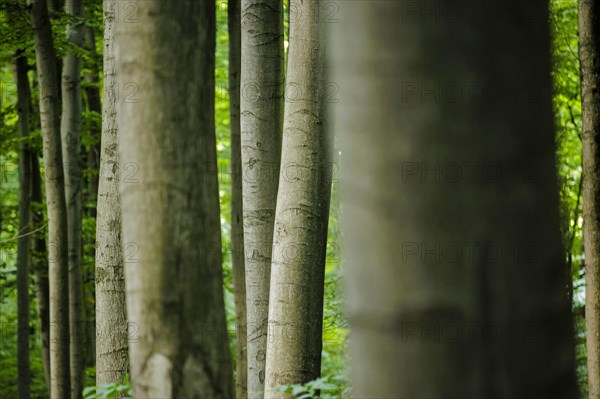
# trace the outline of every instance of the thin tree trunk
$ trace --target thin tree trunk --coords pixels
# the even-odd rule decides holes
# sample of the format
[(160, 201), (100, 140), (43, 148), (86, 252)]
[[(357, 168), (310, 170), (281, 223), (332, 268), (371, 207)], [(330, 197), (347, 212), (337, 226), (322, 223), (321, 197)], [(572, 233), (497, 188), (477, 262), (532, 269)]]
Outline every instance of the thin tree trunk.
[(18, 50), (16, 56), (15, 79), (17, 83), (17, 94), (19, 122), (19, 134), (21, 139), (19, 161), (19, 231), (17, 261), (17, 296), (18, 318), (18, 391), (20, 399), (30, 399), (30, 390), (31, 379), (29, 349), (29, 272), (31, 257), (30, 237), (28, 233), (31, 231), (31, 154), (27, 140), (29, 136), (29, 118), (31, 106), (31, 98), (27, 72), (28, 67), (26, 55), (23, 50)]
[(241, 146), (243, 201), (243, 218), (246, 290), (247, 324), (248, 397), (252, 399), (263, 399), (264, 392), (270, 271), (274, 221), (281, 154), (281, 136), (283, 109), (283, 4), (281, 0), (241, 0)]
[(69, 312), (67, 224), (60, 130), (57, 75), (56, 70), (56, 57), (52, 40), (52, 34), (45, 0), (31, 0), (31, 11), (36, 53), (36, 61), (40, 93), (40, 117), (43, 136), (43, 148), (46, 179), (46, 199), (48, 218), (48, 241), (50, 316), (50, 343), (51, 399), (67, 398), (70, 394), (69, 357)]
[(217, 186), (214, 105), (215, 2), (149, 0), (137, 2), (136, 23), (128, 23), (121, 18), (115, 25), (115, 53), (118, 87), (125, 91), (139, 83), (139, 94), (120, 99), (117, 106), (120, 158), (122, 173), (120, 183), (123, 243), (132, 247), (132, 257), (125, 256), (128, 319), (135, 328), (136, 344), (130, 346), (132, 380), (135, 398), (233, 398), (231, 361), (226, 330), (222, 280), (219, 203)]
[(272, 389), (278, 385), (305, 383), (320, 376), (322, 340), (323, 297), (328, 219), (331, 188), (331, 181), (327, 174), (330, 158), (329, 145), (325, 130), (325, 112), (324, 51), (321, 41), (322, 36), (318, 13), (320, 3), (316, 0), (292, 0), (290, 5), (303, 15), (290, 23), (289, 58), (286, 80), (286, 97), (281, 167), (275, 220), (269, 310), (269, 339), (267, 345), (265, 398), (284, 397)]
[[(48, 392), (50, 394), (51, 385), (50, 368), (50, 329), (48, 265), (46, 255), (46, 241), (44, 236), (44, 232), (38, 232), (33, 237), (32, 248), (33, 246), (32, 266), (34, 273), (36, 292), (36, 298), (39, 324), (42, 360)], [(32, 214), (33, 227), (37, 229), (43, 225), (44, 221), (44, 217), (42, 209), (43, 204), (42, 193), (42, 182), (39, 163), (37, 154), (31, 153), (32, 175), (32, 194), (31, 198), (34, 208)]]
[(244, 252), (243, 218), (242, 201), (242, 180), (240, 128), (240, 84), (241, 62), (241, 0), (228, 0), (229, 65), (229, 90), (230, 112), (231, 144), (231, 228), (232, 262), (236, 319), (237, 356), (236, 367), (236, 399), (247, 399), (247, 341), (246, 296)]
[[(350, 353), (355, 398), (576, 398), (571, 312), (564, 291), (567, 282), (559, 224), (549, 53), (548, 2), (473, 1), (415, 3), (411, 1), (339, 2), (339, 22), (331, 24), (332, 78), (339, 86), (339, 107), (335, 123), (341, 139), (342, 184), (348, 315), (351, 329)], [(431, 9), (445, 13), (431, 15)]]
[(583, 211), (584, 229), (583, 234), (586, 271), (586, 308), (587, 354), (589, 395), (591, 399), (600, 399), (600, 5), (598, 1), (586, 0), (579, 0), (579, 34), (580, 42), (579, 46), (581, 77), (582, 120), (583, 142)]
[(123, 263), (123, 252), (121, 240), (121, 210), (119, 188), (119, 177), (118, 129), (116, 114), (117, 91), (115, 87), (115, 67), (113, 35), (115, 20), (115, 8), (119, 5), (113, 0), (104, 0), (104, 94), (100, 168), (96, 229), (96, 271), (95, 275), (96, 295), (96, 379), (97, 385), (121, 382), (129, 370), (128, 343), (128, 331)]
[[(42, 181), (37, 151), (30, 147), (31, 178), (30, 183), (31, 197), (30, 201), (31, 211), (31, 230), (37, 231), (30, 237), (30, 263), (34, 276), (39, 333), (39, 338), (44, 375), (48, 395), (50, 395), (50, 354), (49, 341), (50, 337), (49, 324), (49, 296), (48, 267), (45, 232), (40, 230), (45, 222), (43, 209), (44, 205), (42, 197)], [(31, 89), (29, 89), (28, 109), (30, 129), (40, 129), (39, 107), (33, 107), (31, 96)], [(38, 80), (34, 78), (34, 88)], [(29, 78), (27, 77), (27, 85), (29, 85)]]
[[(82, 245), (81, 241), (82, 227), (82, 181), (81, 158), (82, 103), (81, 94), (81, 59), (72, 53), (66, 53), (63, 62), (62, 85), (62, 100), (61, 137), (64, 166), (66, 207), (67, 207), (68, 237), (69, 291), (70, 360), (71, 392), (71, 399), (80, 399), (83, 391), (85, 330), (83, 302), (82, 263)], [(77, 21), (67, 27), (68, 39), (72, 45), (81, 47), (83, 40), (82, 24)], [(66, 0), (65, 5), (66, 14), (75, 17), (82, 17), (82, 5), (81, 0)]]

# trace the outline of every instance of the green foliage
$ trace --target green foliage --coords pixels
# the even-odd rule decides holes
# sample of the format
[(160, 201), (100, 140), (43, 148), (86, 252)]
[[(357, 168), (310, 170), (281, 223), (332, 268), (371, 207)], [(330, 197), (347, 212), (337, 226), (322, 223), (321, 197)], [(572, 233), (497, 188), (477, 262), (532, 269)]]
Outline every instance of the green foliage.
[(113, 399), (117, 398), (124, 399), (130, 399), (133, 394), (130, 381), (128, 375), (126, 375), (123, 382), (119, 383), (108, 384), (104, 384), (99, 386), (94, 386), (86, 387), (83, 391), (83, 399)]
[(583, 247), (581, 183), (582, 174), (581, 109), (580, 86), (580, 75), (578, 51), (578, 4), (576, 0), (550, 0), (551, 15), (552, 49), (554, 93), (553, 102), (556, 129), (557, 159), (562, 222), (561, 228), (567, 265), (571, 267), (571, 273), (573, 284), (573, 302), (577, 373), (582, 396), (587, 398), (587, 357), (585, 343), (585, 325), (584, 314), (585, 294), (584, 279), (585, 273)]
[(347, 397), (349, 396), (349, 392), (346, 388), (346, 380), (344, 376), (325, 376), (303, 384), (285, 385), (279, 386), (274, 389), (278, 392), (285, 393), (292, 395), (296, 399), (309, 399), (313, 398), (332, 399), (337, 399)]
[[(3, 298), (0, 299), (0, 306), (2, 310), (0, 313), (0, 391), (2, 398), (18, 398), (16, 380), (17, 382), (17, 313), (16, 292), (12, 286), (10, 289), (5, 291)], [(41, 358), (41, 347), (39, 335), (39, 325), (35, 322), (36, 318), (35, 311), (35, 298), (31, 305), (30, 320), (31, 318), (30, 345), (31, 393), (32, 399), (44, 399), (48, 397), (44, 377), (44, 371)], [(0, 268), (0, 280), (5, 282), (9, 281), (14, 282), (14, 272), (16, 271), (13, 267), (9, 277), (5, 268)], [(33, 293), (30, 293), (33, 299)]]
[[(3, 398), (18, 398), (16, 380), (17, 382), (17, 321), (16, 278), (16, 264), (18, 225), (18, 205), (19, 191), (18, 168), (18, 150), (20, 142), (17, 131), (16, 88), (12, 79), (12, 73), (9, 67), (0, 69), (0, 75), (2, 86), (2, 101), (0, 129), (0, 264), (0, 392)], [(30, 346), (31, 394), (33, 399), (48, 398), (41, 355), (40, 327), (37, 321), (35, 292), (33, 282), (30, 286)]]

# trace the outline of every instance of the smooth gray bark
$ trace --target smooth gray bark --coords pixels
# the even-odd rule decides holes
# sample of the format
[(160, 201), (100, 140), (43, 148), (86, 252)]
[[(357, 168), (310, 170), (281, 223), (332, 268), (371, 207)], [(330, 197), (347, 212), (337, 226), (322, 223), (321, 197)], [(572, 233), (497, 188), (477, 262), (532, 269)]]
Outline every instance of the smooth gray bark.
[(331, 159), (329, 142), (325, 128), (325, 112), (324, 49), (322, 41), (322, 24), (318, 16), (319, 0), (292, 0), (290, 5), (300, 13), (301, 17), (291, 21), (286, 86), (286, 95), (281, 167), (274, 229), (269, 310), (269, 324), (267, 348), (265, 398), (277, 398), (286, 396), (272, 390), (278, 385), (301, 384), (315, 379), (320, 375), (322, 342), (323, 297), (328, 219), (331, 188), (331, 180), (328, 174)]
[(334, 122), (341, 141), (341, 185), (344, 204), (343, 245), (347, 269), (347, 305), (351, 331), (350, 350), (354, 398), (576, 398), (571, 315), (565, 292), (567, 284), (559, 227), (549, 49), (548, 2), (476, 1), (414, 3), (410, 1), (339, 2), (339, 23), (331, 24), (332, 78), (339, 86), (340, 101)]
[(56, 69), (56, 59), (46, 0), (32, 0), (30, 6), (35, 44), (36, 62), (40, 94), (40, 118), (43, 137), (43, 152), (46, 186), (45, 184), (48, 226), (49, 297), (50, 301), (50, 349), (51, 399), (61, 399), (70, 397), (69, 343), (69, 290), (67, 217), (60, 132), (58, 75)]
[(229, 62), (229, 81), (231, 160), (231, 231), (232, 262), (236, 319), (236, 338), (237, 342), (236, 371), (236, 399), (247, 399), (247, 322), (244, 250), (242, 195), (242, 171), (240, 127), (240, 86), (241, 64), (241, 0), (228, 0)]
[(122, 382), (129, 369), (128, 344), (128, 327), (126, 305), (122, 239), (121, 206), (119, 189), (120, 169), (118, 146), (119, 127), (116, 118), (118, 89), (116, 85), (116, 76), (114, 52), (114, 42), (115, 8), (119, 4), (113, 0), (104, 0), (104, 92), (102, 114), (102, 132), (96, 227), (96, 266), (95, 277), (96, 299), (96, 381), (97, 385)]
[(264, 396), (265, 369), (271, 252), (281, 153), (281, 135), (283, 111), (284, 72), (283, 29), (283, 2), (279, 0), (241, 0), (241, 138), (244, 244), (246, 279), (248, 386), (248, 398), (259, 399)]
[[(62, 102), (61, 137), (65, 182), (65, 195), (67, 211), (68, 239), (69, 291), (70, 362), (71, 398), (78, 399), (82, 397), (84, 373), (85, 327), (84, 319), (82, 269), (82, 179), (81, 156), (82, 109), (81, 86), (81, 60), (73, 53), (68, 52), (64, 57), (62, 75)], [(81, 46), (83, 42), (83, 25), (77, 21), (67, 27), (67, 34), (69, 42), (75, 46)], [(82, 0), (65, 0), (65, 14), (74, 17), (82, 17)]]
[(123, 243), (136, 249), (134, 257), (124, 258), (128, 318), (135, 331), (132, 337), (138, 341), (130, 346), (131, 374), (135, 398), (233, 398), (234, 392), (223, 296), (219, 207), (214, 114), (215, 2), (147, 0), (136, 2), (136, 23), (129, 23), (122, 18), (115, 23), (114, 39), (115, 61), (119, 88), (126, 90), (129, 84), (140, 86), (137, 96), (121, 98), (117, 105), (121, 170), (130, 164), (134, 173), (122, 172), (120, 182)]

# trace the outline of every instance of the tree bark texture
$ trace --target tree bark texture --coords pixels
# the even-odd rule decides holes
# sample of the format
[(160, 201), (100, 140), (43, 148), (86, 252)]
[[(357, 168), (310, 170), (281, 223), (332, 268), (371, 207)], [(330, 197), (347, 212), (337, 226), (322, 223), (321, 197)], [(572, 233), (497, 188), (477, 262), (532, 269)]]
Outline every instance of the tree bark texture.
[[(122, 18), (115, 24), (114, 39), (115, 61), (119, 89), (140, 88), (137, 95), (119, 98), (117, 109), (121, 171), (120, 185), (127, 307), (130, 325), (136, 330), (130, 335), (137, 342), (130, 345), (131, 373), (135, 398), (233, 398), (232, 372), (225, 318), (222, 278), (219, 204), (217, 175), (214, 108), (215, 1), (136, 1), (135, 23)], [(135, 252), (127, 253), (130, 244)]]
[(285, 396), (274, 391), (275, 386), (304, 383), (319, 377), (321, 364), (324, 279), (331, 182), (328, 172), (330, 165), (330, 146), (325, 127), (326, 86), (324, 68), (324, 57), (325, 51), (322, 40), (322, 24), (318, 14), (320, 2), (316, 0), (304, 1), (292, 0), (290, 8), (297, 10), (299, 17), (291, 21), (287, 72), (281, 168), (274, 229), (269, 310), (269, 324), (267, 348), (265, 398), (277, 398)]
[(46, 184), (45, 186), (48, 223), (49, 299), (50, 297), (50, 349), (51, 399), (67, 398), (70, 394), (69, 349), (69, 292), (67, 214), (65, 202), (65, 189), (61, 143), (59, 111), (59, 87), (56, 68), (56, 60), (46, 0), (31, 0), (31, 15), (34, 34), (37, 70), (40, 94), (40, 118), (43, 137), (43, 153)]
[(284, 71), (283, 60), (283, 2), (279, 0), (241, 0), (241, 147), (242, 167), (244, 246), (246, 277), (248, 388), (248, 397), (252, 399), (262, 399), (264, 394), (265, 369), (271, 254), (281, 152), (281, 135), (283, 112)]

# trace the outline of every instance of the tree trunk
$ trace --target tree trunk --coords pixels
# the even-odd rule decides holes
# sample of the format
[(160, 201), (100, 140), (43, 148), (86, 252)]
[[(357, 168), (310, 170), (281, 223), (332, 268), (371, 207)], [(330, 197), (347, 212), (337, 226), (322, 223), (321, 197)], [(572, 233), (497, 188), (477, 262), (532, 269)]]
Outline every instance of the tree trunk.
[(48, 241), (50, 315), (50, 343), (51, 399), (65, 398), (70, 395), (69, 358), (69, 310), (67, 226), (67, 219), (61, 147), (58, 94), (58, 85), (56, 69), (56, 57), (52, 40), (52, 34), (45, 0), (31, 0), (31, 11), (36, 53), (36, 61), (40, 93), (40, 117), (43, 136), (43, 150), (46, 181), (46, 199), (48, 219)]
[(18, 391), (20, 399), (30, 399), (30, 388), (31, 380), (29, 350), (29, 337), (30, 333), (29, 320), (29, 271), (31, 259), (30, 252), (31, 210), (31, 154), (28, 141), (29, 135), (29, 118), (31, 106), (31, 99), (29, 83), (27, 73), (27, 59), (23, 50), (18, 50), (16, 56), (15, 79), (17, 83), (17, 94), (19, 122), (19, 134), (21, 139), (19, 159), (19, 219), (17, 263), (17, 296), (18, 318)]
[[(45, 375), (45, 380), (50, 394), (51, 381), (50, 372), (50, 330), (48, 266), (46, 254), (46, 241), (44, 236), (44, 232), (38, 232), (33, 236), (32, 249), (33, 247), (32, 266), (34, 273), (36, 292), (36, 297), (40, 335), (42, 359)], [(42, 181), (40, 171), (40, 167), (37, 154), (31, 153), (32, 187), (32, 191), (31, 200), (34, 207), (32, 214), (33, 227), (37, 229), (43, 225), (44, 221), (44, 217), (42, 209), (43, 204), (42, 193)]]
[(121, 241), (121, 210), (119, 188), (119, 179), (118, 127), (116, 117), (117, 92), (115, 88), (115, 67), (113, 35), (115, 20), (115, 7), (119, 7), (114, 0), (104, 0), (104, 94), (100, 168), (97, 210), (96, 233), (96, 270), (95, 274), (96, 296), (96, 379), (97, 385), (122, 382), (129, 369), (128, 346), (128, 330), (123, 263), (123, 249)]
[(122, 171), (120, 186), (124, 251), (131, 247), (131, 256), (124, 254), (129, 323), (136, 328), (131, 337), (137, 341), (130, 349), (133, 387), (135, 398), (233, 398), (231, 363), (225, 321), (222, 280), (219, 203), (217, 181), (214, 105), (215, 2), (149, 0), (137, 2), (136, 24), (120, 19), (115, 25), (115, 56), (118, 86), (123, 91), (140, 86), (140, 93), (119, 99), (117, 109), (120, 160)]
[(350, 353), (355, 398), (576, 398), (571, 315), (565, 293), (566, 279), (559, 224), (549, 55), (548, 2), (485, 1), (474, 3), (469, 1), (416, 3), (411, 1), (369, 2), (339, 2), (339, 22), (332, 25), (332, 79), (340, 86), (335, 125), (341, 139), (342, 194), (344, 199), (344, 243), (347, 278), (347, 306), (351, 330)]
[(231, 156), (231, 230), (232, 262), (236, 319), (237, 356), (236, 367), (236, 399), (247, 399), (247, 325), (245, 268), (244, 257), (243, 215), (242, 206), (242, 180), (240, 128), (240, 83), (241, 61), (241, 0), (228, 0), (229, 65), (229, 83)]
[(286, 98), (280, 179), (275, 220), (269, 310), (269, 338), (267, 346), (265, 397), (275, 398), (284, 396), (272, 389), (278, 385), (305, 383), (320, 376), (322, 339), (323, 298), (327, 234), (331, 181), (327, 174), (330, 158), (329, 145), (325, 130), (324, 50), (321, 41), (322, 31), (318, 16), (319, 0), (302, 1), (292, 0), (290, 6), (303, 15), (290, 23), (289, 58), (286, 80)]
[(283, 110), (283, 3), (279, 0), (241, 0), (241, 85), (240, 89), (241, 103), (241, 153), (242, 165), (244, 246), (246, 287), (247, 325), (248, 397), (252, 399), (262, 399), (264, 394), (270, 271), (274, 220), (281, 155), (281, 134)]
[(580, 43), (579, 48), (581, 75), (582, 121), (583, 141), (583, 210), (584, 230), (583, 234), (586, 271), (586, 306), (587, 354), (589, 397), (593, 399), (600, 399), (600, 5), (598, 1), (586, 0), (579, 0), (579, 33)]
[[(62, 85), (62, 103), (61, 134), (65, 181), (65, 192), (67, 212), (68, 232), (69, 295), (70, 356), (71, 399), (80, 399), (83, 391), (85, 330), (83, 302), (82, 263), (82, 244), (81, 240), (82, 228), (82, 181), (81, 158), (82, 103), (81, 94), (81, 59), (72, 53), (66, 53), (63, 62)], [(71, 45), (81, 47), (83, 40), (83, 26), (78, 22), (67, 27), (68, 38)], [(75, 17), (82, 17), (82, 5), (81, 0), (67, 0), (65, 4), (66, 14)]]

